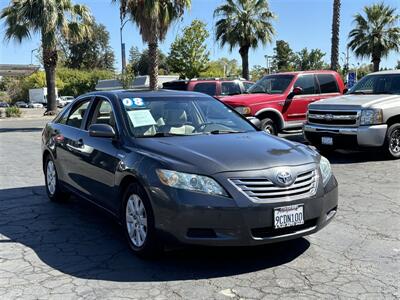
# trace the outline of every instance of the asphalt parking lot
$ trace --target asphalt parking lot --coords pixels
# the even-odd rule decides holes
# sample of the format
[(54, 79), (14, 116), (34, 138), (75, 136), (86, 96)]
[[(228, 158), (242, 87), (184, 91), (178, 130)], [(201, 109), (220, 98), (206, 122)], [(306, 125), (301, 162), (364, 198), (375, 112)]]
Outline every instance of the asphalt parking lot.
[[(170, 251), (155, 261), (144, 261), (131, 254), (117, 225), (109, 217), (90, 205), (74, 198), (63, 204), (50, 203), (46, 197), (41, 166), (40, 135), (45, 121), (38, 118), (21, 120), (0, 120), (0, 299), (42, 299), (46, 298), (59, 299), (134, 299), (138, 298), (173, 299), (330, 299), (400, 299), (400, 161), (382, 160), (378, 153), (338, 152), (329, 156), (340, 185), (339, 213), (331, 224), (317, 234), (294, 241), (254, 248), (187, 248)], [(301, 136), (291, 135), (291, 139), (301, 140)]]

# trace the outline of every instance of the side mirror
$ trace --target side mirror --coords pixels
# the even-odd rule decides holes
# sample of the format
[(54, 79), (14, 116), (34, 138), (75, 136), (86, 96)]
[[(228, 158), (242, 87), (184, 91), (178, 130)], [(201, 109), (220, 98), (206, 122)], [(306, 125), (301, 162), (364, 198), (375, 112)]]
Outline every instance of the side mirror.
[(348, 88), (344, 88), (343, 90), (343, 94), (346, 94), (348, 92)]
[(114, 129), (109, 125), (107, 124), (93, 124), (89, 126), (89, 135), (93, 137), (113, 138), (116, 136)]
[(289, 94), (287, 98), (291, 100), (291, 98), (292, 100), (294, 96), (302, 94), (303, 90), (301, 87), (294, 87), (292, 92), (290, 93)]
[(261, 122), (258, 118), (254, 117), (248, 117), (247, 120), (251, 122), (256, 128), (260, 129), (261, 127)]

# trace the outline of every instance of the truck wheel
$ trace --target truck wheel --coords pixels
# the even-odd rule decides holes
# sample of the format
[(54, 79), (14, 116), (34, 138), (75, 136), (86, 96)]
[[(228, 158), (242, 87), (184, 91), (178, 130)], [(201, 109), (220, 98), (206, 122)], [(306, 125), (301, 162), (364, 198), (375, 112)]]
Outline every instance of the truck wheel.
[(273, 120), (269, 118), (263, 118), (265, 119), (261, 120), (261, 129), (265, 132), (272, 135), (276, 135), (278, 134), (277, 129), (277, 127)]
[(400, 124), (392, 124), (394, 125), (390, 126), (387, 132), (385, 146), (385, 150), (389, 157), (393, 159), (399, 159), (400, 157)]

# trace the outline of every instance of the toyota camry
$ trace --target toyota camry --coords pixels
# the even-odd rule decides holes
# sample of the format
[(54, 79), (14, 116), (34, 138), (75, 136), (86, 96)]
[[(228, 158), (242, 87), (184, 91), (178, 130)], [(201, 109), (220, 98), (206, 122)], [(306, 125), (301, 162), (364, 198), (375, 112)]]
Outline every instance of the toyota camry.
[(307, 146), (267, 134), (257, 128), (258, 119), (248, 120), (223, 103), (207, 95), (196, 93), (164, 90), (160, 91), (127, 91), (95, 92), (83, 95), (70, 104), (52, 121), (47, 124), (42, 133), (43, 167), (48, 197), (54, 201), (63, 201), (73, 194), (85, 199), (106, 210), (119, 221), (132, 251), (143, 256), (161, 250), (166, 241), (213, 246), (236, 246), (257, 245), (297, 238), (316, 232), (325, 226), (336, 214), (338, 202), (337, 182), (332, 173), (329, 161)]

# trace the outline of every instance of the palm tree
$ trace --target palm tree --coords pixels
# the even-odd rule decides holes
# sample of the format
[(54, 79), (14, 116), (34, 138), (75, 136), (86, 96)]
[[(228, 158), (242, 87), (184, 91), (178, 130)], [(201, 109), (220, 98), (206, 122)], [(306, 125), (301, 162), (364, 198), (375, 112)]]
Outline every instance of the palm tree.
[(250, 48), (257, 48), (260, 41), (262, 45), (272, 42), (272, 38), (275, 32), (270, 21), (275, 18), (273, 13), (269, 9), (267, 0), (226, 0), (226, 2), (214, 10), (214, 17), (219, 19), (215, 23), (216, 29), (216, 40), (219, 40), (222, 47), (228, 43), (231, 52), (235, 47), (239, 47), (239, 52), (242, 59), (242, 76), (249, 80), (249, 74), (248, 53)]
[[(173, 21), (179, 18), (183, 14), (185, 9), (190, 7), (191, 3), (191, 0), (119, 0), (120, 6), (121, 16), (123, 17), (128, 14), (133, 22), (139, 27), (140, 33), (144, 42), (148, 44), (149, 55), (150, 59), (149, 71), (150, 79), (150, 89), (155, 91), (158, 87), (158, 43), (164, 40), (168, 30)], [(118, 0), (113, 0), (113, 2), (118, 1)]]
[(354, 16), (355, 28), (349, 32), (350, 41), (348, 45), (355, 53), (359, 57), (370, 57), (373, 64), (374, 71), (379, 71), (379, 67), (382, 57), (386, 57), (390, 51), (400, 51), (400, 28), (398, 24), (400, 17), (396, 12), (396, 8), (393, 8), (382, 3), (364, 7), (365, 17), (359, 13)]
[(341, 1), (339, 0), (334, 0), (333, 3), (333, 11), (332, 26), (332, 30), (331, 51), (331, 69), (337, 71), (339, 66), (338, 64), (339, 54), (339, 39), (340, 17), (340, 13)]
[(5, 40), (15, 39), (20, 43), (25, 39), (30, 39), (32, 34), (40, 33), (44, 69), (45, 69), (47, 89), (47, 114), (53, 114), (57, 112), (56, 95), (56, 69), (58, 58), (57, 46), (60, 36), (79, 41), (91, 34), (91, 29), (92, 17), (87, 7), (82, 5), (75, 5), (69, 0), (34, 1), (30, 0), (12, 0), (9, 5), (1, 11), (0, 18), (5, 20)]

